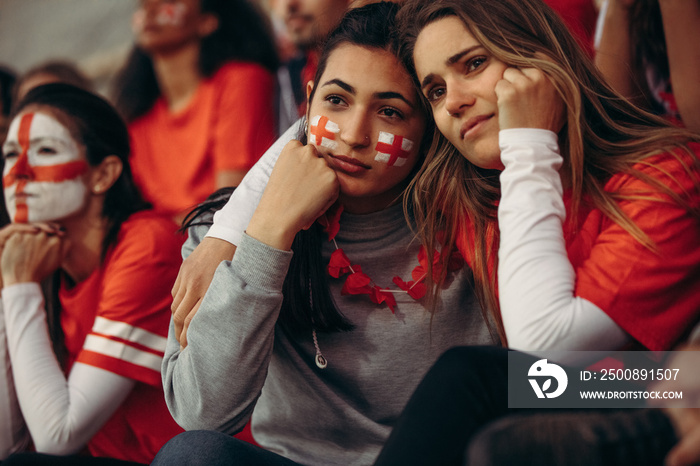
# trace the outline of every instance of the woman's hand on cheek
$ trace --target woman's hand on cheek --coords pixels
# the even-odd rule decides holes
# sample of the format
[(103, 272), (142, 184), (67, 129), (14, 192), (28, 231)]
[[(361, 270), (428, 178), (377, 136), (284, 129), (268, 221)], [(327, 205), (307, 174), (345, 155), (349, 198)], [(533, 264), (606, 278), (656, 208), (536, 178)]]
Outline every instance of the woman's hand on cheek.
[(298, 141), (291, 141), (284, 148), (273, 170), (260, 202), (252, 218), (246, 231), (249, 236), (278, 249), (289, 250), (296, 234), (301, 230), (307, 228), (335, 202), (339, 193), (339, 184), (335, 173), (312, 145), (303, 145)]
[(64, 255), (65, 243), (61, 232), (40, 227), (35, 230), (25, 228), (31, 224), (11, 229), (9, 236), (5, 238), (4, 245), (0, 258), (0, 267), (2, 271), (3, 286), (9, 286), (17, 283), (40, 282), (59, 268)]
[(501, 130), (515, 128), (531, 128), (546, 129), (558, 133), (564, 125), (566, 114), (565, 104), (551, 81), (543, 71), (533, 68), (506, 68), (502, 78), (495, 86), (499, 116), (499, 125)]

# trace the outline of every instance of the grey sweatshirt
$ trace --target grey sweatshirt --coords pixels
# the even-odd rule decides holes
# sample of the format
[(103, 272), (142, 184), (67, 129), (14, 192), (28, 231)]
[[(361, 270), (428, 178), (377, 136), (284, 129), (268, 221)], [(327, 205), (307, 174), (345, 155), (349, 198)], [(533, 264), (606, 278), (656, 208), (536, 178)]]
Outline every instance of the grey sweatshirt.
[[(437, 357), (451, 346), (494, 343), (472, 291), (471, 273), (466, 267), (452, 276), (433, 317), (421, 301), (415, 301), (406, 294), (395, 294), (398, 306), (395, 314), (386, 306), (372, 303), (367, 295), (340, 296), (345, 277), (331, 279), (331, 290), (338, 309), (356, 326), (353, 331), (318, 335), (318, 344), (329, 364), (325, 370), (317, 368), (312, 334), (292, 336), (275, 326), (282, 302), (282, 285), (293, 253), (274, 249), (244, 235), (231, 262), (222, 262), (188, 330), (188, 347), (181, 352), (171, 326), (162, 371), (167, 404), (176, 421), (186, 429), (207, 429), (233, 433), (241, 429), (252, 415), (252, 435), (263, 447), (306, 465), (371, 465), (413, 390)], [(380, 212), (360, 216), (343, 213), (336, 241), (354, 264), (359, 264), (378, 286), (399, 289), (391, 282), (395, 275), (408, 282), (418, 262), (419, 241), (415, 241), (399, 205)], [(206, 227), (193, 227), (182, 254), (187, 255), (206, 233)], [(323, 257), (326, 262), (335, 248), (331, 242), (323, 244)]]

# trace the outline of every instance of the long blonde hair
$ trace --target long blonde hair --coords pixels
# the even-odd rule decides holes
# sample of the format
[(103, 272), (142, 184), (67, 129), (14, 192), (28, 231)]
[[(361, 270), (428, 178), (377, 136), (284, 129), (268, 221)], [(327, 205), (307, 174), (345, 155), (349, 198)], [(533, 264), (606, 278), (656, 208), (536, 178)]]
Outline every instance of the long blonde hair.
[[(560, 149), (564, 159), (563, 174), (571, 183), (571, 213), (567, 222), (575, 222), (584, 199), (625, 230), (644, 246), (653, 249), (654, 245), (643, 231), (621, 209), (617, 202), (623, 199), (650, 199), (655, 192), (666, 194), (700, 219), (700, 208), (687, 202), (691, 193), (680, 196), (671, 188), (632, 167), (636, 164), (654, 165), (644, 160), (652, 155), (680, 149), (689, 155), (692, 165), (683, 162), (689, 158), (674, 154), (690, 175), (697, 179), (699, 162), (686, 143), (700, 141), (700, 136), (685, 129), (672, 126), (664, 120), (632, 105), (609, 86), (555, 12), (540, 0), (408, 0), (397, 17), (402, 58), (415, 77), (413, 51), (417, 36), (426, 25), (445, 17), (454, 16), (461, 20), (469, 32), (497, 59), (510, 66), (539, 68), (550, 77), (567, 107), (567, 121), (559, 136)], [(484, 313), (490, 313), (502, 342), (506, 343), (496, 292), (496, 268), (498, 243), (497, 202), (501, 195), (497, 171), (479, 168), (469, 162), (436, 130), (434, 140), (422, 168), (410, 186), (413, 207), (419, 233), (428, 250), (436, 245), (438, 232), (442, 229), (446, 238), (444, 247), (453, 248), (457, 237), (470, 223), (474, 236), (469, 248), (477, 293)], [(651, 186), (648, 193), (611, 193), (604, 190), (605, 182), (616, 173), (630, 173)], [(433, 285), (432, 297), (437, 298), (439, 289)]]

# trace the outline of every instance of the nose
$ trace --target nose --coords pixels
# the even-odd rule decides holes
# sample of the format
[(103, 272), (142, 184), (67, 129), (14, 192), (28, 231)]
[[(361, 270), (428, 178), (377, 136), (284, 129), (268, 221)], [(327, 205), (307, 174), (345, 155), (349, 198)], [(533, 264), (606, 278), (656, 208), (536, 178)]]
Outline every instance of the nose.
[(450, 116), (461, 116), (462, 112), (468, 108), (474, 105), (475, 98), (463, 84), (457, 83), (448, 83), (445, 88), (445, 109)]
[(29, 180), (34, 178), (34, 173), (28, 162), (26, 151), (24, 151), (18, 158), (16, 162), (9, 170), (3, 178), (3, 185), (7, 187), (21, 180)]
[(340, 140), (351, 148), (362, 148), (368, 146), (371, 142), (371, 138), (370, 134), (371, 130), (371, 126), (369, 122), (369, 118), (366, 111), (358, 109), (345, 121), (340, 124)]

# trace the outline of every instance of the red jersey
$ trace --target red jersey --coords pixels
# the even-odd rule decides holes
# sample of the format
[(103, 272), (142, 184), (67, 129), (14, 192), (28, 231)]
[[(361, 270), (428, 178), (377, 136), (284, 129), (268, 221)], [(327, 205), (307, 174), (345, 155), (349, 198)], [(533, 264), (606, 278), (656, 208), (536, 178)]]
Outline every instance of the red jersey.
[(132, 215), (121, 227), (117, 243), (108, 253), (102, 265), (85, 280), (69, 290), (63, 283), (59, 295), (62, 308), (61, 323), (69, 356), (66, 374), (75, 362), (91, 365), (137, 381), (133, 390), (113, 415), (89, 442), (87, 448), (91, 455), (114, 458), (149, 464), (164, 442), (183, 431), (172, 418), (165, 403), (160, 373), (170, 319), (171, 290), (181, 263), (180, 248), (184, 238), (173, 233), (172, 220), (147, 212), (140, 212)]
[(170, 216), (191, 209), (216, 190), (216, 174), (220, 171), (249, 170), (275, 139), (275, 128), (273, 100), (275, 83), (273, 75), (260, 65), (244, 62), (229, 62), (221, 67), (212, 77), (203, 80), (185, 108), (175, 112), (170, 111), (164, 98), (160, 97), (146, 114), (133, 121), (129, 126), (132, 145), (131, 165), (136, 183), (155, 210)]
[[(575, 295), (591, 302), (608, 314), (619, 326), (645, 347), (651, 350), (668, 350), (681, 340), (700, 317), (700, 221), (668, 196), (639, 178), (629, 174), (619, 173), (610, 178), (604, 188), (606, 192), (639, 196), (644, 194), (652, 199), (618, 200), (619, 207), (651, 240), (655, 249), (651, 250), (640, 243), (625, 230), (607, 217), (598, 209), (581, 207), (578, 224), (574, 227), (567, 220), (564, 224), (564, 235), (568, 257), (576, 272)], [(671, 154), (662, 154), (647, 158), (643, 164), (635, 165), (635, 169), (669, 187), (697, 210), (700, 206), (700, 172), (690, 167), (690, 172)], [(471, 261), (470, 239), (474, 232), (468, 227), (457, 237), (457, 247), (468, 262)], [(567, 219), (571, 216), (570, 192), (564, 192)], [(700, 155), (700, 144), (690, 144), (691, 149)], [(686, 165), (693, 165), (687, 155), (683, 159)], [(494, 271), (494, 264), (489, 264), (490, 271)]]

